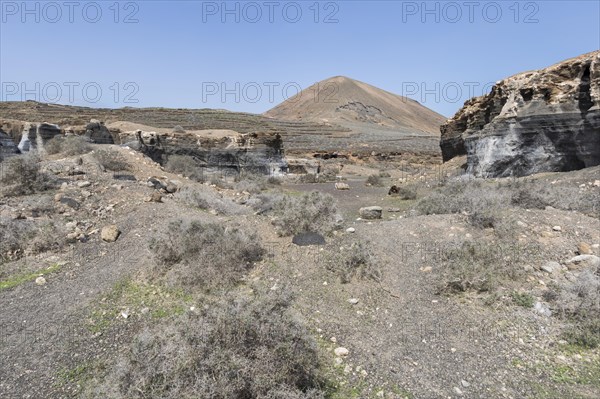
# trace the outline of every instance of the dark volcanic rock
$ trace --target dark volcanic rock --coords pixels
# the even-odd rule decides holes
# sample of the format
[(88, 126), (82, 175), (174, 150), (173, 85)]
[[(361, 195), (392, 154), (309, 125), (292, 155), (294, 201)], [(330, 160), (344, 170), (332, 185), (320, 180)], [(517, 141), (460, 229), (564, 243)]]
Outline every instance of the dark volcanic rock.
[[(156, 162), (164, 164), (170, 156), (179, 155), (192, 157), (196, 164), (209, 170), (229, 171), (236, 173), (243, 171), (264, 174), (269, 174), (286, 168), (287, 164), (284, 157), (283, 142), (281, 136), (276, 133), (254, 133), (242, 134), (232, 131), (230, 135), (217, 138), (203, 136), (190, 133), (170, 134), (138, 131), (133, 132), (138, 141), (134, 148), (144, 153)], [(131, 132), (126, 132), (120, 139), (129, 143)]]
[(305, 232), (297, 234), (293, 237), (292, 242), (297, 245), (300, 246), (323, 245), (327, 244), (326, 243), (324, 237), (318, 233), (312, 232)]
[(14, 155), (20, 153), (16, 145), (8, 134), (1, 129), (0, 130), (0, 161), (6, 158)]
[(104, 124), (104, 123), (97, 120), (91, 120), (87, 125), (85, 135), (91, 142), (99, 144), (114, 144), (114, 140), (108, 128)]
[(26, 152), (42, 148), (43, 150), (43, 144), (54, 137), (62, 134), (60, 127), (56, 125), (47, 123), (24, 123), (23, 129), (18, 147), (21, 152)]
[(600, 50), (568, 60), (542, 70), (518, 74), (497, 83), (488, 95), (470, 99), (454, 117), (441, 127), (441, 146), (444, 162), (458, 155), (467, 155), (468, 172), (482, 177), (521, 176), (542, 172), (575, 170), (600, 164)]

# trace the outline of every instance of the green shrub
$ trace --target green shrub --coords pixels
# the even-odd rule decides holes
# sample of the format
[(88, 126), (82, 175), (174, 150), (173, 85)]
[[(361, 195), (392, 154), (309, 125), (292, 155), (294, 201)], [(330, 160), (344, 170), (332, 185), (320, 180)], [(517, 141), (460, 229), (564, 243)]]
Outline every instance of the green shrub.
[(511, 293), (511, 297), (516, 305), (527, 308), (529, 308), (533, 307), (535, 302), (535, 298), (530, 294), (525, 292), (521, 293), (521, 292), (514, 291)]

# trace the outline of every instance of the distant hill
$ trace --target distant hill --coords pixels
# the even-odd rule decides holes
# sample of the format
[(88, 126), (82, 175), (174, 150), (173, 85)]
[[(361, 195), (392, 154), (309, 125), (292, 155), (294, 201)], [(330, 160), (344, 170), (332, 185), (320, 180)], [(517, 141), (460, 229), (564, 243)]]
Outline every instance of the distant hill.
[(439, 136), (439, 127), (446, 121), (445, 117), (423, 106), (414, 100), (394, 94), (362, 82), (341, 76), (337, 76), (314, 84), (297, 95), (287, 100), (265, 113), (265, 116), (283, 120), (319, 122), (338, 124), (355, 130), (361, 125), (367, 125), (373, 128), (398, 129), (404, 132), (411, 131), (415, 133), (428, 133)]

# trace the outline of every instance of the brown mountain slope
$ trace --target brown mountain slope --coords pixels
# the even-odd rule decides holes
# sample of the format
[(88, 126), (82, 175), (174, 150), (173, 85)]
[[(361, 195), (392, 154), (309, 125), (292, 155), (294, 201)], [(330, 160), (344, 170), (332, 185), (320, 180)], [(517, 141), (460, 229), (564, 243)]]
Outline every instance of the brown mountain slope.
[(423, 106), (414, 100), (391, 93), (365, 83), (342, 76), (338, 76), (316, 83), (265, 113), (269, 117), (286, 120), (297, 120), (327, 122), (339, 124), (355, 130), (358, 125), (369, 125), (373, 127), (434, 134), (439, 136), (439, 126), (446, 121), (445, 117)]

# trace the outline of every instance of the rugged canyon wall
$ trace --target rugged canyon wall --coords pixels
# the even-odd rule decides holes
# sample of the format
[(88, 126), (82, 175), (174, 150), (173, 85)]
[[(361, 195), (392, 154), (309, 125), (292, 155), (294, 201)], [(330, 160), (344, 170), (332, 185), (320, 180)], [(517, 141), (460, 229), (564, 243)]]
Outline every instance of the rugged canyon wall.
[(441, 145), (444, 162), (460, 155), (467, 155), (467, 172), (477, 176), (490, 177), (522, 176), (542, 172), (575, 170), (600, 164), (600, 50), (571, 59), (541, 70), (522, 73), (500, 81), (494, 86), (489, 94), (469, 100), (454, 117), (441, 126)]
[(287, 164), (284, 157), (283, 142), (281, 136), (275, 133), (252, 133), (242, 134), (232, 131), (220, 137), (211, 137), (197, 133), (173, 133), (169, 134), (139, 131), (120, 133), (122, 142), (144, 153), (157, 162), (165, 164), (171, 156), (182, 155), (194, 158), (196, 163), (210, 170), (232, 171), (238, 173), (242, 171), (265, 174), (270, 174), (278, 172), (286, 168)]

